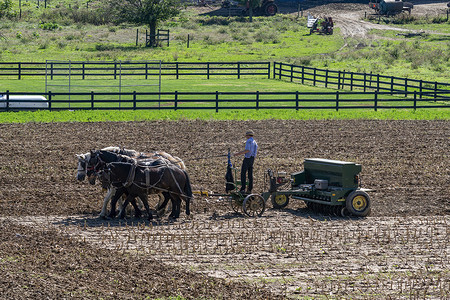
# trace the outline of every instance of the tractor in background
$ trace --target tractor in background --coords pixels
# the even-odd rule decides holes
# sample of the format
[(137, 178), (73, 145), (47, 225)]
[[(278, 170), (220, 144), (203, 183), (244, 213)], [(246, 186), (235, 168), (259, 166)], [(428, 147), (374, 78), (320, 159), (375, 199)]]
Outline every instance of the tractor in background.
[(404, 11), (408, 11), (410, 15), (412, 9), (414, 8), (413, 4), (409, 2), (405, 2), (401, 0), (370, 0), (369, 3), (369, 7), (375, 10), (377, 14), (382, 15), (395, 15), (400, 13)]
[(308, 15), (307, 26), (310, 30), (310, 34), (315, 33), (331, 35), (333, 34), (334, 23), (333, 22), (332, 17), (324, 17), (324, 19), (316, 18), (314, 16)]

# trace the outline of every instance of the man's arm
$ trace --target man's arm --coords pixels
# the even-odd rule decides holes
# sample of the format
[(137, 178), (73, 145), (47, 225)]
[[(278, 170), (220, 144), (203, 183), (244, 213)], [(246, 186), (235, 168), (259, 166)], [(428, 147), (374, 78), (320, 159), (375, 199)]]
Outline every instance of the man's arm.
[(236, 156), (248, 153), (249, 152), (251, 151), (249, 150), (245, 150), (241, 151), (236, 153), (235, 152), (233, 156)]

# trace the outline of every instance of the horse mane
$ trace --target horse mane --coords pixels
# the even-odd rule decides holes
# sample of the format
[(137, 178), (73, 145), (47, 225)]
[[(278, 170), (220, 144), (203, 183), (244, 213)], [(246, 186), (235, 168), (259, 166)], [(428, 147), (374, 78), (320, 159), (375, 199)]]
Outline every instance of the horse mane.
[(119, 154), (121, 154), (132, 157), (136, 157), (139, 156), (140, 153), (134, 150), (130, 149), (121, 148), (116, 146), (111, 146), (103, 148), (101, 150), (107, 151)]

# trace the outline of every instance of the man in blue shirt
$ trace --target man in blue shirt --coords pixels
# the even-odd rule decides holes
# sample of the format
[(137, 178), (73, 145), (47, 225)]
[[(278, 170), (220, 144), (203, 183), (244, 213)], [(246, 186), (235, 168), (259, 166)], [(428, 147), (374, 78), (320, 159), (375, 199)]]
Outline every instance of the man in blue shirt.
[(241, 173), (241, 183), (242, 185), (240, 191), (243, 192), (245, 191), (246, 183), (246, 175), (248, 171), (248, 178), (249, 182), (248, 187), (246, 193), (250, 194), (253, 188), (253, 168), (254, 160), (257, 154), (258, 145), (257, 144), (253, 137), (254, 134), (252, 130), (248, 130), (245, 135), (247, 139), (245, 146), (245, 150), (235, 153), (234, 156), (236, 156), (244, 154), (244, 159), (242, 164)]

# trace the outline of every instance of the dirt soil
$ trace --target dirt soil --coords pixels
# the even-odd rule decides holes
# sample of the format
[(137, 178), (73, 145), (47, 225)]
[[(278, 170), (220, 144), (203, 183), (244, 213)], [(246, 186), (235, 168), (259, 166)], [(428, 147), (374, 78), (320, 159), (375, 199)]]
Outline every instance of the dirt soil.
[[(39, 297), (60, 298), (127, 298), (164, 297), (180, 295), (188, 298), (233, 299), (274, 299), (278, 297), (322, 297), (332, 299), (338, 296), (356, 299), (429, 297), (435, 299), (446, 299), (450, 296), (449, 249), (450, 199), (448, 193), (450, 178), (449, 148), (450, 144), (450, 123), (446, 121), (386, 121), (370, 120), (334, 121), (227, 121), (182, 121), (30, 124), (0, 124), (0, 145), (4, 154), (0, 157), (0, 196), (1, 226), (0, 267), (3, 275), (0, 280), (0, 298), (19, 299)], [(262, 218), (252, 219), (233, 212), (225, 199), (198, 197), (193, 201), (191, 217), (186, 218), (183, 210), (181, 220), (169, 224), (166, 218), (150, 223), (144, 219), (102, 220), (97, 217), (101, 208), (103, 193), (100, 186), (76, 181), (76, 154), (112, 145), (118, 145), (137, 150), (164, 150), (184, 159), (194, 187), (223, 193), (226, 158), (213, 156), (225, 153), (229, 147), (234, 151), (242, 150), (245, 140), (242, 133), (249, 128), (255, 130), (259, 148), (255, 171), (256, 181), (255, 192), (264, 192), (264, 173), (268, 167), (290, 173), (301, 170), (303, 159), (313, 157), (352, 161), (362, 164), (363, 187), (377, 190), (370, 193), (373, 204), (371, 217), (360, 219), (335, 217), (308, 211), (303, 202), (292, 200), (284, 211), (272, 209), (270, 203)], [(239, 159), (232, 161), (240, 166)]]

